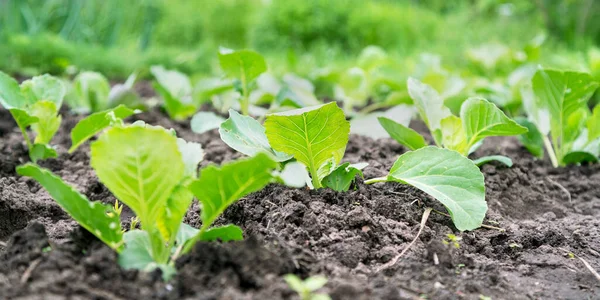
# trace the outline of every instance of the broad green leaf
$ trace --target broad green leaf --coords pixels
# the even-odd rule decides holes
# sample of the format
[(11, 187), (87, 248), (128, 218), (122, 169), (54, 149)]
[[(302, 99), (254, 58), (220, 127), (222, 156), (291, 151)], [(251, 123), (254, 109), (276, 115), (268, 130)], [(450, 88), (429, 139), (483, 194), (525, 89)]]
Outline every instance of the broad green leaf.
[(139, 110), (144, 110), (148, 109), (140, 97), (132, 87), (129, 87), (125, 84), (117, 84), (112, 87), (109, 94), (109, 106), (112, 108), (117, 107), (122, 105), (132, 109)]
[(211, 165), (201, 170), (201, 174), (198, 179), (191, 184), (190, 189), (202, 205), (201, 216), (203, 231), (209, 228), (215, 219), (222, 214), (225, 209), (236, 201), (250, 193), (260, 190), (272, 180), (271, 171), (277, 167), (277, 163), (271, 159), (267, 154), (260, 153), (255, 156), (247, 159), (243, 159), (232, 162), (219, 167)]
[(522, 118), (516, 118), (516, 121), (522, 126), (526, 127), (529, 131), (518, 136), (519, 141), (525, 146), (530, 153), (536, 157), (540, 158), (544, 158), (544, 143), (542, 135), (535, 124), (530, 121), (526, 119), (521, 117)]
[(545, 70), (541, 69), (537, 71), (532, 80), (532, 85), (535, 96), (539, 106), (548, 109), (550, 116), (550, 125), (552, 140), (558, 156), (561, 159), (568, 151), (568, 149), (564, 149), (564, 145), (575, 139), (576, 135), (573, 134), (572, 129), (568, 127), (569, 118), (574, 114), (586, 107), (588, 100), (596, 89), (598, 85), (589, 74), (576, 72), (563, 72), (552, 70)]
[(542, 136), (547, 136), (550, 132), (550, 114), (547, 108), (543, 107), (537, 100), (532, 88), (531, 85), (526, 85), (521, 88), (521, 95), (523, 104), (523, 108), (527, 115), (530, 122), (533, 123)]
[(192, 118), (190, 123), (192, 131), (196, 133), (201, 134), (210, 130), (214, 129), (219, 128), (221, 124), (226, 120), (212, 112), (197, 112)]
[(182, 156), (185, 167), (184, 171), (184, 175), (193, 178), (197, 178), (197, 174), (198, 164), (203, 160), (205, 152), (202, 148), (201, 144), (193, 142), (188, 142), (178, 137), (177, 142), (178, 148)]
[(98, 140), (91, 144), (91, 164), (101, 182), (122, 202), (132, 209), (141, 220), (143, 228), (154, 226), (156, 219), (162, 212), (165, 205), (173, 190), (181, 181), (184, 175), (184, 165), (181, 153), (178, 148), (176, 138), (163, 128), (129, 126), (127, 127), (113, 127), (100, 136)]
[(164, 107), (166, 111), (170, 117), (176, 120), (184, 120), (195, 113), (197, 109), (197, 105), (193, 103), (187, 103), (181, 98), (174, 97), (166, 88), (157, 83), (154, 83), (153, 86), (159, 95), (160, 94), (164, 102)]
[(191, 94), (192, 96), (192, 86), (188, 77), (188, 76), (180, 72), (173, 70), (168, 70), (161, 66), (152, 66), (150, 70), (152, 74), (155, 78), (160, 86), (173, 97), (178, 100), (182, 103), (191, 103), (192, 101)]
[(37, 143), (32, 145), (31, 149), (29, 149), (29, 154), (30, 158), (34, 163), (38, 161), (39, 160), (43, 160), (49, 158), (54, 158), (58, 156), (56, 150), (49, 145), (47, 144), (39, 144)]
[(240, 227), (230, 224), (229, 225), (219, 226), (211, 228), (202, 233), (200, 237), (200, 241), (211, 241), (220, 240), (224, 242), (232, 241), (236, 241), (243, 240), (243, 232)]
[(458, 117), (452, 115), (445, 118), (441, 121), (442, 129), (442, 144), (445, 148), (456, 151), (465, 156), (467, 156), (469, 152), (470, 148), (467, 142), (467, 138), (463, 127), (462, 120)]
[(147, 232), (140, 230), (132, 230), (124, 234), (123, 237), (126, 246), (119, 255), (118, 261), (120, 266), (125, 269), (135, 269), (150, 272), (158, 268), (162, 271), (162, 276), (163, 280), (168, 281), (176, 272), (176, 271), (173, 265), (160, 263), (155, 262), (151, 254), (152, 248), (149, 236)]
[(26, 110), (15, 108), (13, 108), (9, 110), (11, 113), (17, 124), (22, 131), (26, 131), (27, 127), (39, 121), (39, 120), (36, 116), (30, 115)]
[(485, 188), (483, 175), (479, 169), (472, 161), (454, 151), (430, 146), (400, 155), (388, 174), (388, 181), (396, 181), (411, 185), (423, 191), (439, 201), (447, 208), (456, 228), (462, 231), (475, 229), (481, 226), (487, 210), (487, 204), (485, 200)]
[(588, 140), (591, 141), (600, 138), (600, 105), (596, 105), (591, 116), (588, 117), (586, 125), (587, 125), (588, 135)]
[(49, 101), (41, 100), (30, 106), (29, 111), (30, 115), (38, 118), (38, 122), (31, 124), (31, 128), (36, 134), (34, 142), (42, 144), (48, 144), (58, 130), (62, 121), (62, 117), (58, 113), (58, 109), (55, 103)]
[(588, 162), (593, 163), (598, 162), (598, 157), (593, 154), (588, 152), (578, 151), (574, 151), (569, 153), (563, 157), (562, 162), (565, 164), (578, 164)]
[(508, 167), (512, 167), (513, 163), (511, 159), (508, 157), (500, 155), (494, 155), (490, 156), (486, 156), (476, 159), (472, 160), (477, 166), (481, 166), (485, 164), (489, 163), (493, 161), (497, 161), (507, 166)]
[(305, 288), (313, 292), (325, 286), (328, 281), (326, 277), (324, 276), (311, 276), (304, 280), (304, 284)]
[(360, 175), (360, 177), (364, 179), (362, 171), (369, 163), (352, 164), (348, 163), (345, 163), (340, 165), (332, 172), (324, 178), (322, 182), (324, 187), (328, 187), (336, 191), (340, 192), (349, 190), (352, 183), (354, 182), (356, 175)]
[(527, 128), (521, 126), (513, 120), (509, 118), (495, 105), (482, 98), (469, 98), (462, 104), (461, 108), (460, 117), (463, 123), (464, 129), (466, 134), (467, 142), (469, 148), (484, 138), (490, 136), (507, 136), (523, 134), (527, 132)]
[(242, 115), (230, 108), (229, 113), (229, 117), (226, 121), (221, 123), (219, 131), (222, 140), (233, 149), (249, 156), (253, 156), (259, 153), (267, 153), (275, 160), (279, 162), (286, 161), (292, 158), (291, 155), (274, 150), (269, 143), (269, 141), (265, 133), (265, 128), (257, 121), (251, 117)]
[(194, 196), (188, 188), (188, 187), (182, 184), (178, 184), (174, 189), (163, 208), (161, 213), (156, 222), (157, 227), (164, 241), (170, 242), (174, 241), (178, 232), (183, 219), (188, 209), (192, 202)]
[(407, 82), (408, 87), (408, 91), (423, 120), (430, 130), (438, 146), (441, 142), (441, 120), (451, 115), (451, 111), (444, 105), (444, 101), (440, 96), (437, 91), (430, 86), (421, 82), (418, 80), (410, 77)]
[(320, 187), (320, 178), (315, 178), (320, 167), (332, 158), (336, 165), (342, 159), (348, 140), (350, 126), (343, 113), (336, 103), (332, 102), (321, 106), (304, 108), (275, 114), (268, 115), (265, 122), (266, 134), (273, 149), (293, 155), (299, 161), (307, 166), (312, 177), (316, 189)]
[(63, 100), (66, 94), (66, 88), (62, 81), (55, 77), (45, 74), (45, 75), (33, 77), (32, 79), (24, 81), (21, 85), (21, 91), (24, 97), (28, 99), (28, 103), (32, 104), (41, 101), (45, 101), (52, 102), (58, 110), (62, 105)]
[(181, 223), (179, 230), (176, 237), (176, 244), (179, 245), (183, 245), (189, 240), (190, 240), (200, 232), (200, 230), (193, 227), (185, 223)]
[(267, 66), (264, 58), (257, 52), (250, 50), (243, 50), (233, 51), (226, 49), (221, 49), (218, 55), (221, 68), (229, 77), (237, 78), (242, 80), (242, 82), (248, 83), (256, 78), (267, 70)]
[(104, 75), (96, 72), (82, 72), (75, 77), (73, 87), (75, 91), (75, 97), (70, 100), (69, 104), (77, 108), (84, 108), (92, 112), (102, 111), (109, 108), (109, 104), (110, 84)]
[(90, 201), (83, 195), (67, 184), (59, 177), (53, 174), (48, 170), (42, 168), (34, 164), (29, 163), (25, 165), (17, 167), (17, 173), (22, 176), (26, 176), (31, 177), (44, 187), (47, 191), (61, 207), (83, 227), (110, 247), (118, 251), (122, 245), (122, 233), (120, 219), (111, 206), (94, 201)]
[(282, 171), (276, 174), (278, 178), (278, 182), (290, 187), (300, 188), (306, 186), (311, 180), (305, 165), (296, 161), (286, 163)]
[(302, 294), (305, 290), (304, 282), (297, 276), (293, 274), (289, 274), (285, 276), (284, 275), (284, 279), (290, 288), (299, 294)]
[(29, 100), (22, 95), (21, 90), (18, 83), (15, 79), (4, 73), (0, 71), (0, 105), (8, 110), (15, 109), (20, 109), (24, 108), (29, 104), (30, 104)]
[(71, 132), (71, 139), (72, 145), (69, 150), (69, 154), (73, 152), (82, 144), (106, 128), (110, 126), (115, 119), (123, 119), (135, 114), (135, 111), (130, 109), (123, 105), (119, 105), (118, 107), (103, 111), (94, 113), (90, 115), (78, 122)]

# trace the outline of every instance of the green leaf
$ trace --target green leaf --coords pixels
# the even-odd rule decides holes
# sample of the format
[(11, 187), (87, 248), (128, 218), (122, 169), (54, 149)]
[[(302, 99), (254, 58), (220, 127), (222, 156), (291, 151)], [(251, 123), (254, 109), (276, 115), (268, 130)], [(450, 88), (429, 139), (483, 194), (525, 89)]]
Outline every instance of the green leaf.
[(118, 251), (122, 245), (122, 233), (120, 220), (118, 215), (110, 205), (106, 205), (99, 202), (90, 202), (84, 195), (77, 192), (74, 188), (63, 182), (61, 178), (53, 174), (48, 170), (42, 168), (34, 164), (29, 163), (25, 165), (17, 167), (17, 173), (22, 176), (26, 176), (31, 177), (44, 187), (60, 206), (83, 227), (110, 247)]
[(229, 117), (225, 122), (221, 123), (219, 131), (222, 140), (233, 149), (249, 156), (253, 156), (259, 153), (265, 153), (270, 154), (271, 158), (279, 162), (286, 161), (292, 158), (291, 155), (274, 150), (269, 143), (269, 141), (265, 133), (265, 128), (257, 121), (251, 117), (241, 115), (231, 108), (229, 111)]
[(362, 171), (362, 169), (366, 167), (369, 164), (367, 163), (354, 164), (346, 163), (340, 165), (328, 175), (323, 179), (322, 183), (324, 187), (328, 187), (336, 191), (342, 192), (343, 191), (348, 191), (352, 183), (353, 183), (357, 174), (364, 178)]
[(178, 184), (174, 189), (163, 208), (161, 213), (156, 222), (157, 227), (164, 241), (171, 242), (175, 240), (176, 236), (180, 230), (179, 228), (186, 213), (193, 200), (193, 195), (186, 185)]
[(555, 151), (559, 161), (562, 161), (565, 155), (570, 152), (569, 146), (578, 134), (568, 124), (573, 115), (579, 114), (582, 109), (586, 109), (587, 102), (598, 86), (598, 82), (595, 82), (589, 74), (569, 71), (563, 72), (552, 70), (545, 70), (541, 69), (537, 71), (532, 80), (533, 90), (540, 107), (548, 109), (550, 116), (550, 130)]
[(408, 91), (423, 120), (430, 130), (437, 144), (440, 145), (441, 141), (441, 120), (451, 115), (451, 111), (444, 105), (444, 101), (440, 96), (437, 91), (430, 86), (421, 82), (418, 80), (410, 77), (407, 82), (408, 87)]
[(329, 160), (333, 159), (334, 163), (338, 164), (341, 160), (348, 142), (350, 126), (342, 111), (335, 102), (319, 106), (293, 110), (281, 113), (268, 115), (265, 122), (266, 134), (271, 145), (275, 150), (291, 154), (300, 162), (308, 167), (315, 188), (320, 188), (322, 177), (318, 177), (318, 170)]
[(58, 108), (55, 103), (49, 101), (41, 100), (30, 106), (29, 111), (30, 115), (38, 118), (38, 122), (31, 124), (31, 129), (37, 134), (34, 141), (35, 143), (48, 144), (59, 129), (62, 119), (60, 115), (58, 115)]
[(135, 269), (150, 272), (158, 268), (162, 271), (162, 276), (163, 280), (168, 281), (176, 272), (176, 271), (173, 265), (160, 263), (155, 262), (151, 254), (152, 248), (150, 238), (147, 232), (140, 230), (132, 230), (124, 234), (123, 237), (126, 246), (120, 254), (118, 260), (120, 266), (125, 269)]
[(509, 118), (498, 108), (493, 103), (481, 98), (469, 98), (462, 104), (461, 108), (460, 117), (462, 121), (466, 135), (468, 147), (469, 148), (484, 138), (491, 136), (507, 136), (523, 134), (527, 132), (527, 128), (521, 126), (513, 120)]
[(70, 99), (69, 104), (75, 108), (82, 108), (91, 112), (98, 112), (109, 108), (109, 104), (110, 84), (104, 75), (96, 72), (82, 72), (75, 77), (73, 87), (75, 92), (74, 93), (75, 97)]
[(177, 142), (178, 148), (182, 156), (185, 167), (184, 176), (188, 176), (192, 178), (196, 178), (197, 174), (198, 164), (203, 160), (204, 156), (204, 152), (202, 148), (201, 144), (193, 142), (188, 142), (178, 137)]
[(278, 182), (290, 187), (300, 188), (306, 186), (311, 180), (305, 165), (296, 161), (292, 161), (285, 164), (283, 170), (277, 174), (278, 178)]
[(442, 129), (442, 144), (445, 148), (456, 151), (465, 156), (467, 156), (469, 152), (470, 148), (467, 143), (467, 139), (463, 125), (462, 120), (458, 117), (452, 115), (445, 118), (441, 121)]
[(4, 73), (0, 71), (0, 103), (4, 108), (8, 110), (15, 109), (20, 109), (24, 108), (29, 104), (30, 104), (29, 100), (22, 95), (21, 90), (18, 83), (15, 79)]
[(423, 191), (439, 201), (447, 208), (457, 229), (462, 231), (475, 229), (481, 226), (487, 210), (487, 204), (485, 200), (485, 188), (483, 175), (479, 169), (472, 161), (454, 151), (430, 146), (400, 155), (388, 174), (388, 181), (395, 181), (411, 185)]
[(411, 150), (415, 150), (427, 146), (427, 144), (423, 136), (418, 133), (412, 129), (396, 122), (390, 119), (383, 117), (379, 117), (378, 120), (381, 125), (388, 133), (392, 138), (402, 145), (405, 146)]
[(196, 133), (201, 134), (210, 130), (214, 129), (219, 128), (221, 124), (226, 120), (212, 112), (198, 112), (192, 117), (191, 122), (191, 129)]
[(299, 277), (293, 274), (289, 274), (284, 276), (284, 279), (290, 288), (299, 294), (301, 294), (305, 292), (305, 288), (304, 283)]
[(136, 113), (132, 110), (123, 105), (119, 105), (118, 107), (103, 111), (94, 113), (90, 115), (78, 122), (71, 132), (71, 137), (72, 145), (69, 150), (69, 154), (73, 152), (82, 144), (106, 128), (110, 126), (115, 119), (124, 119)]
[(211, 228), (202, 233), (200, 237), (200, 241), (211, 241), (220, 240), (224, 242), (232, 241), (236, 241), (243, 240), (243, 232), (241, 228), (234, 225), (230, 224), (228, 225), (220, 226)]
[(264, 58), (257, 52), (250, 50), (244, 50), (232, 51), (228, 49), (221, 49), (218, 55), (221, 68), (229, 77), (241, 79), (244, 82), (248, 83), (256, 78), (267, 70), (267, 66)]
[(202, 205), (201, 218), (203, 231), (206, 231), (217, 217), (222, 214), (225, 209), (239, 199), (251, 193), (261, 189), (272, 180), (271, 171), (277, 167), (277, 163), (271, 159), (267, 154), (260, 153), (255, 156), (247, 159), (243, 159), (232, 162), (219, 167), (211, 165), (201, 170), (201, 174), (198, 179), (191, 184), (190, 189)]
[(61, 80), (55, 77), (46, 74), (41, 76), (36, 76), (29, 80), (24, 81), (21, 85), (21, 91), (24, 97), (28, 98), (28, 103), (32, 104), (41, 101), (47, 101), (53, 103), (58, 110), (62, 105), (62, 103), (67, 91), (65, 86)]
[(39, 160), (43, 160), (49, 158), (54, 158), (58, 156), (56, 150), (49, 145), (47, 144), (37, 144), (37, 143), (32, 145), (31, 149), (29, 149), (29, 154), (30, 158), (34, 163), (38, 161)]
[(600, 105), (596, 105), (591, 116), (589, 117), (588, 118), (586, 123), (588, 132), (588, 141), (591, 141), (600, 138)]
[(598, 162), (598, 157), (591, 153), (582, 151), (574, 151), (569, 153), (563, 157), (562, 162), (565, 164), (578, 164), (587, 162), (592, 163)]
[(184, 165), (181, 153), (178, 148), (176, 138), (163, 128), (130, 126), (126, 127), (112, 127), (91, 144), (91, 164), (101, 182), (122, 202), (132, 209), (141, 220), (143, 228), (152, 227), (155, 223), (176, 186), (180, 183), (184, 175)]
[(544, 143), (542, 135), (535, 124), (525, 118), (516, 118), (516, 121), (522, 126), (526, 127), (529, 131), (518, 136), (519, 140), (531, 154), (538, 158), (544, 158)]
[(176, 237), (176, 241), (177, 245), (183, 245), (188, 241), (190, 240), (200, 232), (200, 230), (193, 227), (185, 223), (181, 223), (179, 230)]
[(493, 155), (491, 156), (486, 156), (473, 160), (473, 161), (477, 166), (481, 166), (485, 164), (489, 163), (493, 161), (497, 161), (507, 166), (508, 167), (512, 167), (513, 163), (511, 159), (508, 157), (500, 155)]
[(304, 280), (304, 284), (305, 288), (313, 292), (325, 286), (328, 281), (326, 277), (324, 276), (311, 276)]

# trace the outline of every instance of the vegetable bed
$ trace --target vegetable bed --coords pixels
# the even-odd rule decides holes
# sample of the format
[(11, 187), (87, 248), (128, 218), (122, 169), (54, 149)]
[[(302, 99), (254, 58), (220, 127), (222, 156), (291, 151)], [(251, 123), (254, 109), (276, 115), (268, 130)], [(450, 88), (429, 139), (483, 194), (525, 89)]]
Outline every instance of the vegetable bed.
[[(510, 168), (495, 161), (480, 168), (485, 177), (487, 212), (483, 228), (462, 233), (457, 231), (444, 206), (416, 188), (393, 182), (366, 185), (358, 178), (356, 188), (346, 192), (323, 189), (292, 188), (273, 183), (235, 203), (216, 221), (215, 225), (234, 224), (243, 228), (245, 240), (232, 242), (201, 242), (176, 262), (177, 273), (169, 282), (164, 282), (159, 271), (148, 273), (120, 268), (115, 252), (77, 224), (34, 180), (16, 175), (15, 168), (29, 160), (23, 137), (7, 111), (0, 109), (0, 299), (294, 299), (298, 297), (283, 280), (284, 275), (291, 273), (301, 276), (324, 275), (329, 281), (321, 291), (336, 299), (512, 299), (600, 299), (600, 284), (584, 261), (597, 270), (600, 264), (600, 164), (554, 168), (549, 159), (537, 160), (513, 137), (489, 137), (473, 157), (501, 154), (510, 157), (515, 164)], [(73, 185), (91, 200), (114, 204), (115, 198), (99, 181), (90, 166), (89, 143), (69, 155), (70, 132), (81, 118), (64, 111), (62, 124), (52, 143), (57, 145), (58, 158), (45, 160), (38, 163)], [(363, 171), (365, 178), (385, 177), (396, 158), (409, 150), (390, 139), (375, 139), (351, 134), (343, 161), (370, 164)], [(220, 164), (243, 156), (223, 143), (216, 129), (199, 135), (191, 131), (189, 121), (173, 121), (162, 111), (154, 109), (131, 117), (127, 121), (142, 120), (149, 124), (173, 128), (182, 139), (202, 143), (205, 153), (201, 168), (213, 163)], [(409, 246), (419, 230), (426, 208), (434, 208), (416, 241), (393, 265), (386, 264)], [(183, 220), (190, 225), (200, 227), (199, 207), (196, 200)], [(120, 217), (126, 229), (133, 212), (125, 207)], [(413, 128), (431, 141), (425, 125), (417, 122)]]

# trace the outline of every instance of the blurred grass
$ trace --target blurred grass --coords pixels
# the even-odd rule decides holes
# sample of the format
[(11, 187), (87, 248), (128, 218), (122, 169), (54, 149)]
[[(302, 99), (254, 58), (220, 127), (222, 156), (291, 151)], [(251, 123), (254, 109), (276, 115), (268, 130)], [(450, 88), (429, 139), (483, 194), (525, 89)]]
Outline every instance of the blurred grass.
[(465, 53), (469, 48), (482, 44), (497, 43), (513, 48), (521, 48), (540, 32), (547, 32), (552, 36), (546, 47), (570, 53), (566, 59), (581, 60), (580, 50), (600, 41), (600, 22), (595, 22), (599, 16), (600, 5), (594, 0), (445, 0), (307, 0), (299, 1), (277, 0), (147, 0), (133, 1), (111, 0), (1, 0), (0, 5), (0, 56), (0, 69), (12, 73), (31, 75), (47, 72), (55, 74), (71, 73), (78, 69), (99, 71), (111, 78), (124, 78), (135, 70), (145, 70), (152, 64), (160, 64), (191, 74), (209, 74), (216, 69), (216, 52), (219, 46), (234, 48), (255, 48), (266, 56), (271, 68), (278, 73), (292, 71), (305, 75), (320, 67), (350, 67), (362, 49), (369, 45), (379, 45), (399, 61), (411, 60), (422, 52), (439, 54), (450, 67), (460, 68), (468, 63)]

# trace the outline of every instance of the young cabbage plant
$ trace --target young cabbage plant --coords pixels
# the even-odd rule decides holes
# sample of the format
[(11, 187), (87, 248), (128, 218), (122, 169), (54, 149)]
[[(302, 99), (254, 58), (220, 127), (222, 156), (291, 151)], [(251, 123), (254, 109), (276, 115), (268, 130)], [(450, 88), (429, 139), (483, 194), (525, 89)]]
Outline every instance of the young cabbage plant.
[[(17, 81), (3, 72), (0, 72), (0, 104), (11, 113), (23, 135), (28, 147), (30, 159), (34, 162), (39, 160), (57, 156), (56, 150), (49, 145), (53, 137), (59, 128), (61, 123), (62, 118), (59, 114), (59, 110), (66, 92), (66, 88), (60, 80), (49, 75), (37, 76), (25, 81), (19, 85)], [(29, 137), (27, 128), (30, 127), (35, 136), (33, 142)]]
[(82, 113), (93, 113), (102, 111), (122, 105), (125, 105), (131, 108), (138, 109), (144, 109), (145, 107), (140, 98), (134, 90), (133, 86), (138, 75), (134, 73), (130, 75), (124, 84), (116, 84), (111, 88), (109, 81), (104, 75), (96, 72), (81, 72), (75, 77), (70, 90), (66, 97), (67, 104), (75, 111)]
[[(49, 171), (31, 163), (17, 168), (19, 175), (34, 177), (77, 222), (119, 253), (119, 264), (127, 269), (153, 270), (160, 267), (166, 280), (175, 272), (174, 263), (179, 256), (191, 250), (196, 242), (220, 239), (224, 241), (243, 239), (241, 229), (233, 225), (213, 227), (212, 223), (230, 205), (247, 194), (260, 189), (270, 182), (272, 170), (277, 164), (267, 156), (261, 154), (252, 158), (229, 163), (221, 168), (210, 166), (202, 170), (200, 180), (197, 174), (197, 167), (203, 156), (201, 145), (176, 138), (173, 131), (140, 123), (127, 126), (116, 125), (106, 130), (91, 146), (91, 165), (100, 180), (115, 196), (118, 200), (131, 208), (140, 221), (141, 228), (123, 233), (117, 212), (110, 206), (89, 200)], [(199, 230), (181, 222), (193, 199), (194, 195), (202, 202), (201, 218), (202, 226)]]
[(221, 48), (218, 54), (219, 62), (222, 70), (228, 77), (239, 81), (241, 91), (240, 108), (243, 115), (248, 115), (250, 106), (250, 85), (256, 78), (267, 70), (267, 65), (265, 59), (257, 52), (250, 50), (242, 50), (234, 51), (230, 49)]
[(156, 81), (153, 82), (153, 86), (157, 92), (162, 98), (164, 102), (164, 107), (169, 117), (175, 120), (184, 120), (193, 115), (197, 110), (201, 103), (195, 100), (192, 86), (188, 76), (175, 70), (168, 70), (161, 66), (152, 66), (150, 70)]
[(316, 293), (316, 291), (322, 288), (328, 281), (326, 277), (322, 276), (313, 276), (309, 277), (304, 280), (293, 274), (287, 274), (284, 278), (289, 287), (296, 292), (299, 296), (301, 300), (330, 300), (331, 298), (326, 294), (320, 293)]
[(577, 72), (539, 69), (533, 77), (531, 87), (527, 87), (522, 90), (522, 96), (525, 110), (528, 116), (527, 120), (521, 120), (522, 124), (532, 129), (529, 133), (520, 137), (521, 142), (536, 156), (543, 157), (545, 148), (554, 167), (586, 162), (597, 162), (600, 155), (600, 106), (596, 106), (592, 111), (588, 106), (588, 101), (600, 84), (588, 74)]
[[(408, 90), (421, 117), (429, 129), (437, 146), (457, 151), (461, 155), (466, 156), (475, 151), (482, 143), (484, 138), (492, 136), (508, 136), (526, 133), (527, 129), (508, 117), (492, 103), (482, 98), (469, 98), (461, 105), (460, 116), (456, 116), (445, 106), (443, 100), (433, 88), (413, 78), (408, 78)], [(412, 150), (420, 149), (427, 146), (425, 139), (418, 133), (412, 129), (381, 116), (379, 122), (393, 139)], [(478, 165), (494, 160), (511, 166), (512, 162), (509, 158), (501, 156), (489, 156), (475, 160)]]
[(485, 200), (485, 191), (484, 176), (474, 162), (455, 151), (432, 146), (426, 146), (403, 154), (398, 158), (390, 170), (388, 176), (370, 179), (365, 181), (366, 184), (389, 181), (410, 185), (426, 193), (443, 204), (449, 212), (454, 224), (460, 231), (476, 229), (481, 226), (487, 210), (487, 204)]
[(336, 190), (347, 190), (357, 174), (362, 176), (361, 168), (365, 168), (365, 164), (354, 165), (346, 164), (339, 165), (343, 157), (349, 137), (350, 125), (342, 111), (335, 102), (326, 104), (267, 115), (265, 123), (265, 132), (269, 145), (275, 150), (292, 156), (307, 168), (311, 178), (311, 184), (314, 189), (329, 187)]

